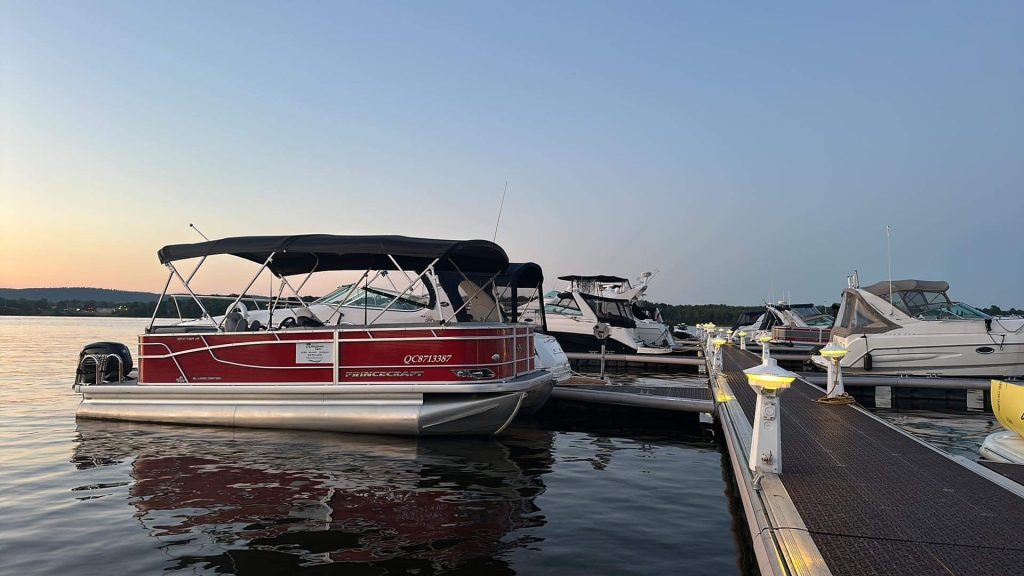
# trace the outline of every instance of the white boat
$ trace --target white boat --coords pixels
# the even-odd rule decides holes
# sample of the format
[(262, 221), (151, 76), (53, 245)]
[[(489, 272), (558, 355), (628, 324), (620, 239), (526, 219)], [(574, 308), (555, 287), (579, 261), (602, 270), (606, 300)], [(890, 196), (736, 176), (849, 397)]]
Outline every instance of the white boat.
[(644, 342), (637, 333), (638, 322), (632, 311), (631, 295), (624, 297), (600, 290), (600, 282), (613, 283), (624, 279), (611, 276), (564, 276), (559, 279), (569, 281), (569, 289), (561, 292), (553, 292), (546, 295), (544, 308), (549, 334), (556, 337), (564, 350), (572, 352), (599, 352), (602, 343), (594, 334), (594, 328), (600, 323), (608, 324), (611, 334), (604, 342), (608, 352), (626, 354), (667, 354), (672, 352), (671, 346), (652, 346)]
[[(843, 372), (856, 373), (1009, 378), (1024, 376), (1024, 320), (994, 318), (966, 304), (952, 301), (947, 294), (948, 284), (942, 281), (901, 280), (860, 287), (855, 279), (851, 279), (851, 286), (843, 291), (842, 301), (832, 336), (834, 341), (849, 351), (842, 361)], [(827, 365), (824, 360), (817, 356), (811, 359), (820, 366)]]
[(755, 342), (753, 336), (761, 331), (771, 333), (773, 346), (778, 345), (786, 346), (788, 350), (798, 352), (809, 352), (819, 349), (829, 342), (834, 318), (812, 304), (789, 304), (785, 302), (774, 304), (767, 304), (762, 308), (742, 311), (733, 326), (733, 340), (739, 342), (738, 331), (746, 332), (750, 349), (759, 349), (760, 345)]
[[(189, 283), (209, 257), (229, 255), (261, 264), (258, 271), (227, 310), (232, 311), (215, 322), (197, 296), (205, 321), (156, 325), (157, 306), (148, 329), (139, 338), (137, 372), (126, 346), (100, 342), (83, 350), (74, 388), (84, 396), (77, 411), (78, 417), (191, 424), (403, 434), (495, 434), (503, 431), (525, 404), (542, 403), (553, 386), (550, 372), (537, 368), (532, 325), (503, 321), (490, 284), (473, 281), (467, 274), (497, 278), (508, 266), (507, 256), (498, 245), (482, 240), (458, 241), (386, 236), (301, 235), (245, 237), (163, 247), (158, 257), (170, 270), (160, 301), (175, 278), (194, 296)], [(289, 322), (263, 324), (242, 318), (237, 306), (265, 269), (282, 282), (276, 301), (295, 275), (301, 278), (300, 289), (313, 274), (359, 270), (378, 278), (390, 272), (405, 279), (408, 285), (392, 303), (430, 277), (436, 289), (437, 323), (379, 323), (387, 307), (362, 324), (336, 317), (332, 323), (307, 315), (292, 315)], [(175, 264), (198, 259), (196, 269), (185, 279)]]

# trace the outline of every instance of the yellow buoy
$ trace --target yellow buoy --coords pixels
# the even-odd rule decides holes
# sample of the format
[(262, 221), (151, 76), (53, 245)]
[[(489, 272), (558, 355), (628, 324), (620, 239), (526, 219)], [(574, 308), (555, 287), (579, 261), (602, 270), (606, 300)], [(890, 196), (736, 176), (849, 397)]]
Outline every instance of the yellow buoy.
[(991, 400), (993, 411), (998, 420), (1006, 429), (1014, 432), (1024, 437), (1024, 386), (998, 380), (991, 380)]

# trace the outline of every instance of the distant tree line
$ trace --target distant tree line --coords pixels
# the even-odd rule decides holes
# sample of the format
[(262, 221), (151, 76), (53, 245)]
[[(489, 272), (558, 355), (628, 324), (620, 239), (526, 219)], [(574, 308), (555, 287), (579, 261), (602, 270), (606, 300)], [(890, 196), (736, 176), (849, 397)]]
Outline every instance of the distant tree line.
[[(51, 301), (47, 299), (0, 298), (0, 316), (102, 316), (125, 317), (152, 317), (155, 302), (115, 302), (99, 300), (63, 300)], [(656, 309), (660, 311), (663, 322), (669, 325), (684, 323), (690, 325), (705, 322), (731, 326), (742, 311), (759, 308), (763, 305), (740, 306), (720, 304), (678, 305), (640, 301), (637, 306), (649, 317), (653, 317)], [(192, 298), (177, 298), (177, 308), (174, 301), (168, 298), (163, 301), (157, 316), (161, 318), (176, 318), (180, 315), (184, 319), (199, 318), (202, 314), (200, 308)], [(204, 306), (212, 315), (221, 315), (236, 295), (226, 295), (210, 298), (200, 298)], [(1003, 309), (995, 305), (980, 309), (991, 316), (1024, 316), (1024, 310), (1015, 308)], [(250, 308), (255, 308), (255, 304), (250, 301), (242, 300)], [(316, 297), (304, 297), (305, 302), (312, 301)], [(260, 302), (259, 307), (266, 308), (266, 302)]]
[[(51, 301), (47, 299), (20, 299), (0, 298), (0, 316), (100, 316), (123, 317), (152, 317), (156, 302), (115, 302), (99, 300), (65, 300)], [(185, 319), (199, 318), (203, 315), (198, 304), (191, 298), (177, 298), (177, 306), (173, 299), (167, 298), (161, 304), (157, 317), (162, 318), (178, 318), (180, 309), (180, 316)], [(212, 297), (201, 297), (202, 304), (210, 314), (215, 316), (223, 314), (237, 294)], [(252, 310), (257, 305), (247, 299), (242, 300)], [(312, 301), (316, 297), (305, 297), (305, 301)], [(260, 302), (259, 307), (266, 308), (266, 302)]]
[(740, 306), (720, 304), (678, 305), (641, 301), (637, 304), (649, 317), (653, 317), (655, 310), (660, 310), (662, 320), (665, 324), (672, 325), (684, 323), (691, 326), (698, 323), (711, 322), (721, 326), (731, 326), (737, 319), (742, 311), (764, 307), (755, 305), (747, 306)]

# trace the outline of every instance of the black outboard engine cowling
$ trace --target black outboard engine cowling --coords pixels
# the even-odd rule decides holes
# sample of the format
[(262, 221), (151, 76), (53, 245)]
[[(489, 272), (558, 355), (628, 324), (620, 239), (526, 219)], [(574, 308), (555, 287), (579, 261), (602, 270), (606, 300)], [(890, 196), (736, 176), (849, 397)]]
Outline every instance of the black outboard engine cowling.
[(119, 369), (125, 378), (133, 368), (132, 356), (127, 346), (117, 342), (95, 342), (85, 346), (80, 353), (76, 382), (87, 384), (96, 384), (96, 363), (94, 359), (86, 357), (89, 355), (115, 355), (120, 357), (123, 368), (119, 368), (117, 360), (112, 358), (107, 360), (101, 379), (105, 382), (118, 382)]

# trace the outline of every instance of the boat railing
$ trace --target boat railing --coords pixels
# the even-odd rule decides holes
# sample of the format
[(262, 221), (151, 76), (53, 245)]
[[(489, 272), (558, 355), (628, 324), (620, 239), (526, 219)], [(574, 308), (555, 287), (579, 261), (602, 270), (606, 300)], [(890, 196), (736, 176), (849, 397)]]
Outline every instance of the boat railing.
[[(111, 359), (116, 359), (118, 367), (118, 378), (117, 382), (125, 382), (124, 363), (120, 355), (113, 353), (110, 354), (87, 354), (83, 355), (79, 362), (76, 372), (75, 386), (94, 384), (100, 384), (104, 382), (104, 375), (107, 369), (108, 363)], [(89, 382), (84, 379), (86, 369), (85, 364), (88, 361), (92, 361), (95, 369), (95, 378), (93, 382)]]

